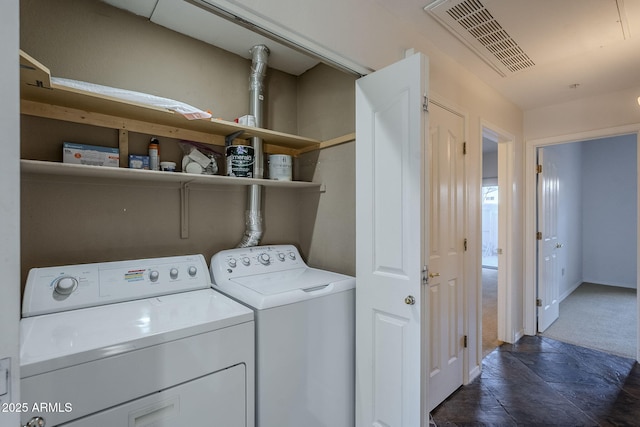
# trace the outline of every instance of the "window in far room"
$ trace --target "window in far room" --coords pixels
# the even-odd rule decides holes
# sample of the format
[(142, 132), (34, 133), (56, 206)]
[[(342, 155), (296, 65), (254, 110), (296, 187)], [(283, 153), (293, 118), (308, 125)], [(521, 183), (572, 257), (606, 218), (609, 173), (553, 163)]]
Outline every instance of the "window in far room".
[(482, 186), (482, 266), (486, 268), (498, 268), (498, 214), (498, 186), (492, 185)]

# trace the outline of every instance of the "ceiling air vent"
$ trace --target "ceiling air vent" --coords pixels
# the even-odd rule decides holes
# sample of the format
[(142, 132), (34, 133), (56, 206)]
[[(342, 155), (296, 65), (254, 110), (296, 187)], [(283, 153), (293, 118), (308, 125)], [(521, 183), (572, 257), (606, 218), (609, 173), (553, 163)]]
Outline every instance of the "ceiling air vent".
[(441, 23), (475, 53), (503, 77), (526, 69), (536, 65), (531, 59), (513, 39), (482, 3), (478, 0), (436, 0), (423, 9)]

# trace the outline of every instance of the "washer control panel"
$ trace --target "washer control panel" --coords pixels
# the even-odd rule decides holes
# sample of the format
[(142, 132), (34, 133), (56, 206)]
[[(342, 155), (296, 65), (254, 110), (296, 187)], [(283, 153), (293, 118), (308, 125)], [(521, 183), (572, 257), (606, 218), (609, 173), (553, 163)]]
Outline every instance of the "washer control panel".
[(38, 268), (31, 269), (28, 275), (23, 302), (22, 313), (23, 317), (113, 303), (193, 290), (210, 288), (211, 284), (208, 269), (203, 255), (189, 255), (148, 259)]
[(211, 260), (211, 273), (213, 280), (227, 280), (232, 278), (252, 275), (257, 274), (262, 274), (306, 267), (305, 263), (302, 259), (296, 247), (292, 245), (271, 245), (269, 246), (259, 246), (243, 248), (237, 248), (221, 251), (214, 255)]

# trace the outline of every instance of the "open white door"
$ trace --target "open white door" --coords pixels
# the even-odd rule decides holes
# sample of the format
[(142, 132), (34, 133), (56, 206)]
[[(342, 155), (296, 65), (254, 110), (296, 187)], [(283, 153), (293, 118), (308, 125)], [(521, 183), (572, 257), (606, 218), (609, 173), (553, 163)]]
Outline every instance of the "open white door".
[(356, 273), (356, 426), (371, 426), (416, 427), (428, 425), (428, 413), (426, 409), (426, 333), (421, 324), (429, 299), (423, 288), (423, 268), (428, 252), (427, 211), (425, 161), (428, 134), (426, 104), (428, 77), (428, 59), (420, 53), (358, 80), (356, 88), (356, 232), (357, 236)]
[(463, 266), (464, 240), (463, 232), (464, 200), (464, 118), (434, 103), (430, 103), (430, 133), (428, 154), (429, 188), (429, 263), (429, 278), (428, 283), (429, 305), (427, 310), (429, 330), (428, 385), (428, 412), (433, 409), (463, 384), (464, 293)]
[(545, 157), (543, 148), (538, 148), (538, 211), (537, 215), (538, 243), (538, 274), (537, 278), (538, 318), (538, 332), (544, 332), (559, 316), (559, 268), (557, 250), (561, 246), (558, 241), (558, 230), (557, 209), (559, 184), (558, 173), (556, 165), (552, 160)]

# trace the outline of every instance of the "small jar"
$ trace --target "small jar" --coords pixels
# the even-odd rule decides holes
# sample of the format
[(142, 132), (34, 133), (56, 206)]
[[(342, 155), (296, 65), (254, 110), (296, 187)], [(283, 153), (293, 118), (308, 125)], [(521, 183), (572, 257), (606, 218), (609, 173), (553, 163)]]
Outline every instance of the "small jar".
[(174, 162), (166, 161), (162, 161), (164, 162), (160, 162), (160, 170), (170, 172), (175, 172), (176, 168), (176, 163)]

